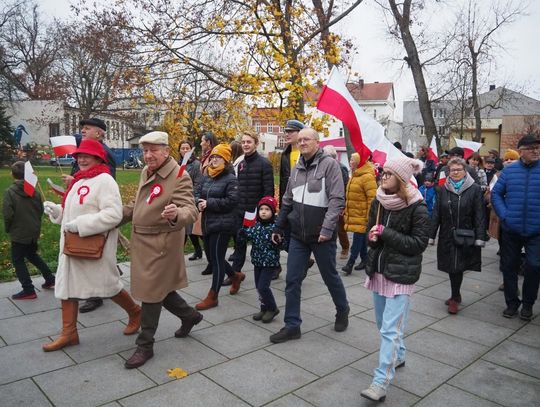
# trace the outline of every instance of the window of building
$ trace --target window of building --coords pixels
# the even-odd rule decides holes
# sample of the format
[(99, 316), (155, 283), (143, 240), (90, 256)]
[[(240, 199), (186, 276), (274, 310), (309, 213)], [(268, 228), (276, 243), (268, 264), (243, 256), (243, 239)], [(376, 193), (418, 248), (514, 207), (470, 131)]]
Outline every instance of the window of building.
[(420, 126), (420, 134), (423, 135), (424, 135), (424, 126)]
[[(273, 125), (272, 123), (268, 123), (267, 127), (267, 131), (268, 133), (272, 133), (273, 131)], [(264, 150), (264, 147), (263, 148)]]
[(160, 114), (159, 112), (155, 112), (154, 115), (154, 122), (159, 122), (160, 120)]
[(378, 110), (374, 109), (373, 116), (376, 120), (377, 117), (377, 111)]
[(58, 123), (50, 123), (49, 126), (49, 137), (53, 137), (60, 136), (60, 124)]
[(255, 125), (255, 131), (258, 133), (262, 132), (261, 131), (261, 124), (260, 122), (256, 122)]
[(264, 152), (265, 148), (265, 142), (262, 142), (262, 149)]

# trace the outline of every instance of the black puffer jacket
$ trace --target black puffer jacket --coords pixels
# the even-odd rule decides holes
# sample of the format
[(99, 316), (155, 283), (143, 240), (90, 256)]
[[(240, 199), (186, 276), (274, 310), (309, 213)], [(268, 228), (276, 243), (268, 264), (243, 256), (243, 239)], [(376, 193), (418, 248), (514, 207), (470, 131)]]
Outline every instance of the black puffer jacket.
[(229, 232), (232, 234), (236, 227), (237, 222), (235, 213), (238, 203), (238, 182), (234, 174), (233, 168), (226, 168), (224, 172), (214, 178), (207, 175), (204, 177), (196, 192), (196, 200), (203, 199), (207, 200), (207, 207), (202, 213), (202, 227), (203, 235), (222, 232)]
[(281, 207), (281, 202), (284, 194), (285, 194), (287, 188), (287, 184), (291, 173), (290, 163), (291, 145), (288, 145), (283, 152), (281, 156), (280, 167), (279, 202)]
[[(451, 186), (448, 178), (445, 185), (437, 191), (436, 203), (433, 209), (431, 238), (435, 239), (439, 228), (439, 237), (437, 251), (437, 261), (439, 270), (449, 273), (463, 272), (467, 270), (481, 271), (481, 247), (487, 239), (485, 225), (485, 213), (483, 196), (481, 187), (468, 175), (465, 182), (457, 194)], [(471, 229), (475, 231), (475, 246), (464, 247), (455, 245), (453, 235), (453, 227), (464, 229)]]
[[(369, 276), (373, 276), (375, 272), (380, 272), (390, 281), (401, 284), (413, 284), (419, 279), (422, 265), (422, 254), (428, 245), (430, 227), (428, 210), (424, 201), (419, 201), (403, 209), (395, 211), (389, 211), (380, 206), (380, 223), (386, 226), (379, 239), (375, 242), (368, 242), (368, 255), (366, 265), (366, 272)], [(379, 203), (376, 197), (372, 202), (370, 209), (367, 232), (375, 225)]]
[(255, 210), (260, 199), (265, 196), (274, 196), (274, 186), (273, 169), (269, 160), (261, 156), (257, 151), (249, 156), (245, 156), (244, 160), (238, 165), (239, 203), (237, 211), (243, 217), (245, 211), (251, 212)]

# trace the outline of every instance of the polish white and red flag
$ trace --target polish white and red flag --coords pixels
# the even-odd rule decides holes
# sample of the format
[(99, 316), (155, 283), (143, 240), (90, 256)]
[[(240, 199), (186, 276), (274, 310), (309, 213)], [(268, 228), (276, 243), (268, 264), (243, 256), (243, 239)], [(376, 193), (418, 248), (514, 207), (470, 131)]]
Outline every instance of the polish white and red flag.
[(454, 137), (457, 147), (463, 148), (464, 152), (464, 159), (467, 160), (473, 153), (478, 151), (481, 147), (482, 143), (471, 141), (459, 139)]
[(256, 223), (256, 216), (257, 210), (253, 211), (255, 212), (250, 212), (246, 211), (244, 215), (243, 224), (244, 227), (251, 227), (255, 225)]
[(32, 197), (34, 194), (38, 179), (34, 172), (33, 168), (30, 162), (26, 161), (24, 168), (24, 183), (23, 187), (24, 191), (28, 196)]
[(427, 159), (432, 160), (433, 160), (435, 164), (438, 164), (439, 159), (438, 156), (438, 152), (435, 135), (433, 136), (428, 150)]
[(55, 154), (58, 157), (68, 154), (72, 154), (77, 148), (76, 140), (74, 136), (57, 136), (55, 137), (51, 137), (50, 140), (52, 146)]
[(179, 171), (177, 177), (178, 178), (180, 178), (183, 174), (185, 170), (187, 164), (193, 152), (193, 150), (190, 150), (189, 152), (185, 154), (180, 165)]
[(56, 194), (62, 197), (64, 196), (65, 190), (64, 188), (56, 184), (49, 178), (47, 178), (47, 183)]
[[(336, 67), (334, 66), (331, 71), (330, 75), (326, 84), (322, 90), (317, 103), (317, 109), (333, 116), (340, 120), (348, 128), (352, 145), (361, 158), (359, 166), (363, 165), (370, 155), (372, 156), (372, 161), (377, 164), (382, 168), (387, 160), (399, 157), (402, 157), (402, 152), (395, 147), (385, 136), (385, 131), (383, 126), (377, 121), (363, 110), (354, 99), (346, 87), (346, 83)], [(416, 186), (416, 180), (412, 177), (411, 182)]]
[(443, 186), (446, 182), (446, 172), (441, 169), (439, 176), (438, 184), (439, 186)]

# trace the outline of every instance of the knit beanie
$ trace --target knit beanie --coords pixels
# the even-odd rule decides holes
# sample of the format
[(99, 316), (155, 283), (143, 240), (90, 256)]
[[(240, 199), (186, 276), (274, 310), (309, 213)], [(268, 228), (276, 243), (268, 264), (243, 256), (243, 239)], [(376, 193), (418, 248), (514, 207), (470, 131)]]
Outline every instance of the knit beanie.
[(518, 160), (519, 158), (519, 153), (515, 150), (511, 149), (507, 149), (503, 157), (503, 161), (510, 160)]
[(358, 166), (360, 162), (360, 155), (358, 153), (354, 153), (352, 154), (351, 155), (351, 160), (357, 164)]
[(273, 214), (275, 214), (276, 213), (277, 203), (274, 197), (270, 196), (264, 196), (259, 202), (257, 206), (258, 209), (261, 205), (265, 205), (267, 206), (271, 209)]
[(404, 182), (409, 182), (409, 181), (413, 175), (419, 173), (422, 169), (424, 165), (422, 161), (416, 159), (412, 159), (405, 156), (401, 156), (387, 161), (384, 165), (384, 170), (388, 169), (392, 171)]
[(231, 147), (227, 144), (223, 143), (220, 143), (212, 149), (210, 156), (215, 155), (217, 155), (223, 158), (226, 162), (230, 162), (232, 156), (232, 152)]

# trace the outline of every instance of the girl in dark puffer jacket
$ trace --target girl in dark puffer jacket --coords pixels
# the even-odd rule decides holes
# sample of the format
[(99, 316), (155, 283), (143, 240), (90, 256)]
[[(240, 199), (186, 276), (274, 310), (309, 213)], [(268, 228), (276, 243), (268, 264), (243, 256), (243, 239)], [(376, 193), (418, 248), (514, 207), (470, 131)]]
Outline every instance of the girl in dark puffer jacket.
[(381, 185), (377, 190), (376, 198), (372, 201), (367, 228), (369, 245), (366, 272), (369, 276), (364, 286), (373, 292), (374, 306), (376, 321), (381, 337), (381, 344), (379, 354), (379, 364), (374, 373), (373, 381), (369, 388), (360, 393), (363, 397), (376, 401), (383, 401), (386, 396), (386, 391), (395, 373), (395, 369), (405, 365), (405, 349), (403, 337), (409, 309), (410, 296), (414, 290), (414, 283), (420, 278), (422, 255), (427, 246), (429, 237), (429, 217), (426, 205), (419, 191), (410, 184), (411, 177), (422, 169), (422, 163), (418, 160), (410, 159), (404, 156), (385, 162)]

